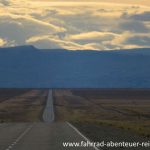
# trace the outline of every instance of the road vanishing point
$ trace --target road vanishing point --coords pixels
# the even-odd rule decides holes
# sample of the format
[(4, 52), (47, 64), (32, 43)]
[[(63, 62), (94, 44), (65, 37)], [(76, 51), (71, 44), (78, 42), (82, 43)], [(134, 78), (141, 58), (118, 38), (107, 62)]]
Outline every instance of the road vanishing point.
[(95, 147), (64, 147), (63, 144), (65, 142), (79, 142), (83, 141), (85, 142), (89, 141), (88, 139), (71, 124), (68, 122), (54, 122), (54, 118), (55, 118), (54, 114), (53, 103), (53, 91), (49, 90), (47, 101), (45, 108), (43, 112), (43, 121), (45, 122), (37, 123), (6, 123), (0, 124), (0, 150), (101, 150)]

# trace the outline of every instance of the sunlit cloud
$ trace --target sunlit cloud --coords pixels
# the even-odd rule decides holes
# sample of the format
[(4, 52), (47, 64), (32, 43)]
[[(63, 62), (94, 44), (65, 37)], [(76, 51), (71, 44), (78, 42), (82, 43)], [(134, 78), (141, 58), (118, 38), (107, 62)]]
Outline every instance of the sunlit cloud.
[(5, 39), (4, 41), (1, 37), (0, 39), (0, 47), (4, 46), (4, 45), (7, 43)]
[(27, 44), (31, 44), (34, 45), (39, 48), (43, 48), (43, 47), (47, 49), (50, 48), (58, 49), (60, 48), (72, 50), (82, 50), (86, 49), (88, 50), (101, 49), (99, 48), (100, 47), (96, 48), (96, 44), (93, 43), (89, 44), (77, 44), (77, 43), (65, 40), (65, 41), (58, 38), (59, 37), (51, 36), (40, 36), (42, 35), (30, 38), (27, 40), (26, 41)]
[(75, 41), (77, 41), (86, 40), (84, 41), (89, 40), (93, 40), (94, 41), (98, 39), (101, 40), (110, 40), (117, 34), (106, 32), (102, 32), (92, 31), (94, 32), (81, 33), (79, 34), (71, 35), (65, 38)]
[[(104, 3), (104, 1), (92, 2), (93, 3), (75, 2), (77, 3), (71, 2), (55, 2), (45, 1), (45, 2), (34, 0), (0, 0), (0, 36), (1, 42), (0, 46), (14, 46), (18, 45), (31, 44), (39, 48), (59, 48), (75, 50), (82, 49), (100, 50), (115, 49), (131, 48), (138, 47), (149, 47), (150, 39), (149, 37), (150, 33), (150, 7), (142, 4), (136, 3), (137, 4), (124, 2), (127, 4), (125, 5), (118, 2), (114, 4), (110, 3)], [(112, 2), (115, 0), (109, 0)]]

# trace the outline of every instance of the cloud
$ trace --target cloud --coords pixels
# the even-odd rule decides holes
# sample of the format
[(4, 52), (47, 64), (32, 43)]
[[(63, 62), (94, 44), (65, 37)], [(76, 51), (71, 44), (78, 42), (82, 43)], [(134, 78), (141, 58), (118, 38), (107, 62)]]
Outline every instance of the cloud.
[(43, 47), (47, 49), (49, 48), (53, 48), (56, 49), (61, 48), (60, 43), (61, 42), (57, 39), (54, 39), (54, 37), (44, 36), (46, 35), (42, 36), (38, 36), (32, 37), (26, 40), (27, 45), (28, 44), (32, 44), (37, 47), (39, 48), (43, 48)]
[(141, 13), (131, 14), (126, 13), (128, 14), (124, 14), (124, 17), (128, 19), (131, 19), (141, 21), (150, 21), (150, 11), (145, 11)]
[(0, 0), (0, 4), (2, 4), (4, 6), (9, 6), (10, 2), (9, 0)]
[(2, 45), (5, 46), (12, 46), (17, 45), (32, 44), (39, 48), (52, 48), (77, 49), (89, 49), (93, 50), (116, 49), (131, 47), (148, 47), (149, 38), (148, 36), (150, 33), (150, 21), (149, 17), (150, 13), (150, 8), (145, 6), (135, 5), (115, 5), (103, 3), (64, 3), (36, 2), (32, 0), (0, 0), (0, 37), (8, 42)]
[(112, 41), (110, 40), (114, 39), (115, 36), (117, 36), (117, 34), (106, 32), (102, 32), (92, 31), (94, 32), (89, 32), (76, 34), (74, 35), (66, 36), (65, 39), (70, 41), (75, 42), (79, 44), (88, 44), (92, 46), (93, 48), (91, 49), (108, 49), (111, 47), (107, 47), (103, 42), (104, 41)]
[(131, 36), (124, 41), (125, 45), (126, 44), (132, 45), (130, 44), (135, 45), (142, 47), (150, 47), (150, 35), (135, 35)]
[(122, 22), (121, 23), (119, 26), (121, 30), (125, 31), (129, 31), (137, 33), (145, 33), (149, 32), (149, 30), (143, 22), (131, 20), (126, 20)]
[(50, 36), (45, 36), (39, 35), (41, 36), (36, 36), (31, 38), (26, 41), (27, 44), (32, 44), (37, 47), (39, 48), (43, 48), (43, 47), (47, 49), (50, 48), (58, 49), (59, 48), (74, 50), (82, 50), (86, 49), (89, 50), (100, 49), (100, 48), (97, 44), (93, 43), (89, 44), (78, 44), (74, 42), (61, 40), (57, 37), (52, 36), (54, 35)]
[(7, 43), (5, 39), (4, 41), (1, 37), (0, 39), (0, 47), (4, 46), (4, 45)]
[(112, 47), (117, 45), (118, 47), (115, 48), (120, 49), (126, 48), (124, 49), (128, 48), (126, 49), (131, 48), (137, 48), (150, 47), (150, 35), (147, 33), (139, 34), (141, 33), (136, 33), (132, 34), (129, 32), (123, 32), (125, 33), (121, 33), (123, 34), (121, 35), (116, 36), (113, 40), (109, 42), (110, 41), (106, 41), (105, 44), (107, 44), (108, 47)]
[(71, 35), (68, 37), (66, 37), (72, 40), (78, 41), (79, 40), (94, 40), (99, 38), (101, 40), (106, 40), (110, 39), (115, 35), (113, 33), (105, 32), (101, 32), (94, 31), (90, 32), (82, 33), (79, 34)]
[(0, 16), (0, 36), (9, 40), (9, 41), (13, 41), (15, 40), (18, 45), (23, 45), (25, 43), (26, 39), (32, 36), (39, 34), (44, 34), (51, 33), (49, 34), (63, 32), (66, 30), (60, 27), (55, 26), (51, 24), (40, 21), (33, 18), (31, 18), (27, 16), (23, 16), (7, 15), (2, 15), (4, 16)]

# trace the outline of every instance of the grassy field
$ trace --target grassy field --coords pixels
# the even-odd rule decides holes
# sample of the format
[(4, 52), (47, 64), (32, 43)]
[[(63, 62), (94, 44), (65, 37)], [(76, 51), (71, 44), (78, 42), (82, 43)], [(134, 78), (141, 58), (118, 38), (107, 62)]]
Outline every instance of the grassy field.
[[(131, 140), (130, 136), (134, 137), (148, 138), (149, 140), (150, 134), (150, 90), (134, 90), (122, 89), (107, 90), (103, 89), (95, 90), (67, 90), (55, 90), (54, 93), (55, 103), (55, 107), (56, 121), (70, 121), (76, 126), (85, 134), (89, 137), (94, 140), (104, 139), (108, 140), (110, 137), (115, 139), (118, 135), (118, 139), (129, 139)], [(103, 137), (102, 135), (102, 131), (105, 132)], [(127, 136), (124, 136), (121, 138), (122, 134)]]
[(40, 121), (42, 118), (42, 112), (45, 105), (47, 95), (48, 91), (46, 90), (41, 90), (23, 89), (0, 89), (0, 121), (1, 123), (6, 122), (31, 122)]

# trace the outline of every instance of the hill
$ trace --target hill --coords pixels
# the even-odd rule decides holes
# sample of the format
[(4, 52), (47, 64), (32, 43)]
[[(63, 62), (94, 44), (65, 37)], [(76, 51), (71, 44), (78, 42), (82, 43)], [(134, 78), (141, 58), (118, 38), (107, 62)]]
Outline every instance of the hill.
[(18, 46), (20, 47), (4, 48), (0, 48), (0, 87), (3, 88), (29, 88), (27, 87), (34, 88), (150, 88), (150, 68), (149, 70), (150, 62), (150, 49), (139, 49), (125, 50), (103, 51), (92, 51), (88, 50), (80, 51), (73, 51), (57, 49), (53, 50), (47, 50), (37, 49), (32, 46)]

